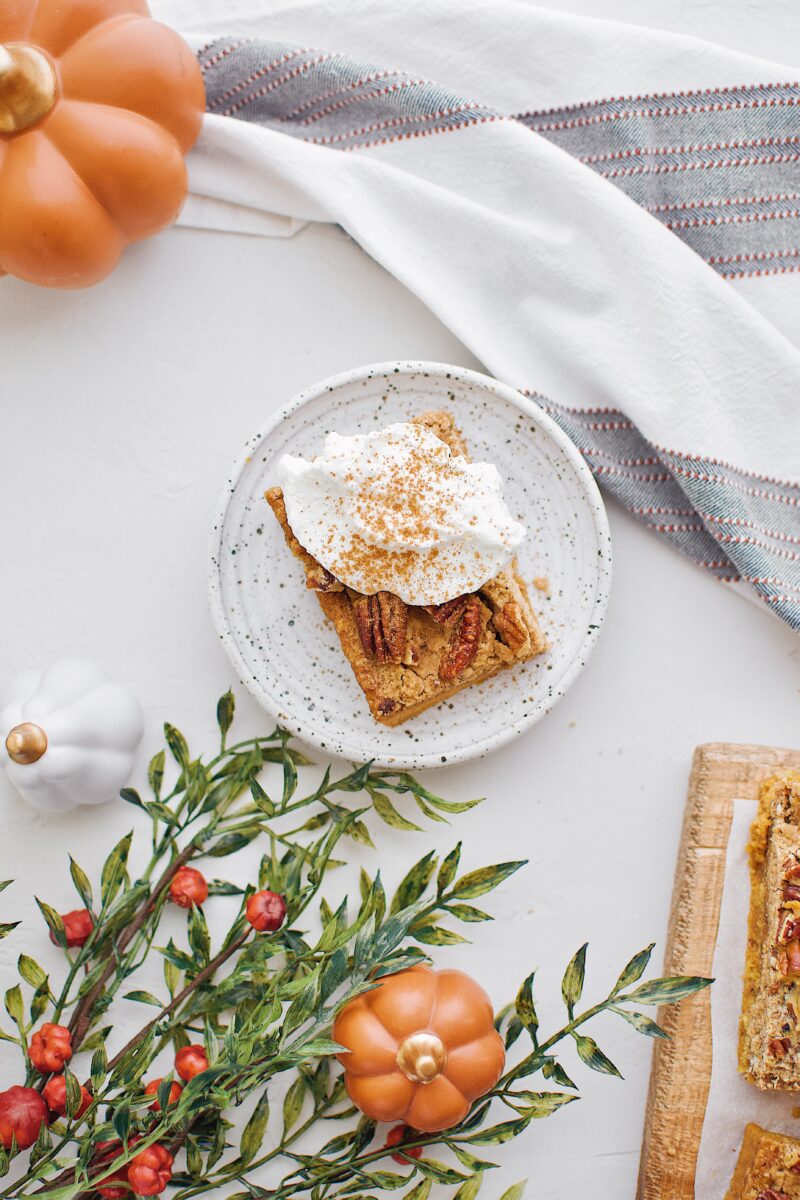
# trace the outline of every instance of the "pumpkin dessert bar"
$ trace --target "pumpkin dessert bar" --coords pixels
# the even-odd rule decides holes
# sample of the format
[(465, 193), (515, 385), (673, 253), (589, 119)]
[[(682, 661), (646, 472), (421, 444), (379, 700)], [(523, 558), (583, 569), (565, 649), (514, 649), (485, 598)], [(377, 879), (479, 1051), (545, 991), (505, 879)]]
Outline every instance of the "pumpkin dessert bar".
[(751, 895), (739, 1045), (739, 1070), (760, 1089), (800, 1091), (800, 771), (771, 776), (761, 784), (758, 811), (752, 827), (749, 849), (751, 882)]
[(800, 1196), (800, 1140), (784, 1135), (766, 1131), (754, 1124), (747, 1124), (745, 1131), (739, 1157), (725, 1200), (798, 1200)]
[[(527, 589), (514, 560), (475, 593), (460, 596), (437, 606), (412, 606), (386, 590), (366, 596), (344, 586), (299, 543), (289, 524), (281, 488), (272, 487), (264, 494), (283, 530), (289, 550), (303, 563), (307, 587), (316, 593), (321, 608), (332, 623), (375, 720), (393, 727), (444, 701), (466, 687), (484, 681), (499, 672), (544, 652), (547, 644), (531, 606)], [(466, 446), (449, 413), (438, 411), (424, 413), (413, 420), (426, 426), (457, 455), (466, 455)]]

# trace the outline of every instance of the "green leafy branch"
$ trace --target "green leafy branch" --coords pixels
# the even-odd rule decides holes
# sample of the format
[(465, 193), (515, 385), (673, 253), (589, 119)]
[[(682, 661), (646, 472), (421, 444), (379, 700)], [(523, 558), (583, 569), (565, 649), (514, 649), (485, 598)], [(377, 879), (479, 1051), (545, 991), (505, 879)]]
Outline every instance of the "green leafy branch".
[[(82, 1064), (65, 1068), (66, 1115), (41, 1131), (26, 1164), (1, 1196), (68, 1200), (93, 1190), (156, 1142), (182, 1158), (173, 1178), (181, 1200), (221, 1187), (240, 1187), (229, 1200), (283, 1200), (310, 1192), (312, 1200), (361, 1197), (411, 1184), (406, 1200), (425, 1200), (433, 1182), (456, 1187), (456, 1200), (474, 1200), (485, 1172), (498, 1164), (481, 1157), (485, 1146), (500, 1145), (577, 1098), (575, 1085), (553, 1050), (571, 1039), (581, 1060), (592, 1070), (620, 1074), (582, 1026), (602, 1012), (613, 1011), (646, 1036), (665, 1036), (639, 1006), (673, 1002), (706, 987), (707, 980), (688, 978), (640, 982), (653, 947), (632, 958), (605, 1000), (576, 1015), (585, 982), (586, 946), (580, 949), (568, 966), (561, 986), (568, 1022), (547, 1039), (540, 1039), (531, 974), (496, 1022), (514, 1059), (491, 1093), (476, 1102), (462, 1124), (433, 1136), (410, 1133), (398, 1150), (406, 1165), (402, 1173), (385, 1169), (387, 1152), (373, 1121), (358, 1115), (347, 1096), (330, 1029), (337, 1009), (389, 975), (425, 959), (429, 949), (466, 940), (454, 927), (493, 919), (475, 904), (525, 864), (516, 860), (461, 873), (461, 842), (441, 860), (430, 851), (411, 867), (390, 900), (379, 877), (362, 870), (357, 907), (342, 896), (333, 904), (322, 894), (345, 838), (371, 847), (370, 816), (398, 829), (420, 830), (401, 808), (407, 798), (425, 819), (440, 822), (479, 803), (445, 801), (405, 772), (377, 771), (368, 763), (334, 779), (329, 768), (312, 792), (299, 792), (299, 772), (309, 764), (282, 730), (228, 745), (234, 714), (233, 695), (226, 692), (217, 705), (220, 747), (209, 760), (193, 756), (182, 733), (165, 725), (165, 747), (149, 762), (149, 796), (127, 787), (121, 796), (149, 822), (151, 853), (136, 879), (128, 869), (133, 833), (121, 837), (101, 868), (97, 895), (88, 874), (71, 858), (71, 880), (93, 923), (84, 945), (70, 949), (64, 919), (43, 900), (36, 901), (54, 940), (63, 950), (66, 971), (59, 987), (27, 953), (18, 958), (20, 980), (4, 993), (13, 1028), (0, 1036), (18, 1046), (26, 1085), (45, 1087), (28, 1054), (29, 1036), (42, 1020), (67, 1023)], [(233, 858), (256, 840), (264, 849), (256, 879), (210, 879), (209, 897), (230, 896), (237, 904), (231, 924), (215, 948), (202, 907), (188, 909), (183, 938), (160, 936), (172, 881), (181, 867)], [(171, 1073), (157, 1089), (158, 1111), (143, 1085), (159, 1057), (200, 1041), (209, 1065), (170, 1103)], [(255, 934), (244, 913), (251, 894), (267, 887), (285, 898), (287, 919), (274, 933)], [(148, 1014), (137, 1032), (117, 1049), (112, 1005), (121, 1000), (141, 1004)], [(266, 1150), (272, 1084), (280, 1075), (289, 1078), (276, 1142)], [(155, 955), (161, 959), (164, 985), (160, 995), (136, 985), (136, 973)], [(330, 1121), (340, 1128), (311, 1153), (299, 1153), (298, 1141)], [(239, 1136), (227, 1115), (252, 1098), (256, 1104)], [(6, 1174), (19, 1153), (16, 1144), (0, 1154), (0, 1174)], [(284, 1172), (267, 1190), (253, 1176), (264, 1170)], [(537, 1074), (560, 1090), (530, 1090), (530, 1077)], [(91, 1098), (83, 1113), (80, 1074)], [(448, 1162), (426, 1154), (435, 1143)], [(519, 1200), (518, 1184), (502, 1200)]]

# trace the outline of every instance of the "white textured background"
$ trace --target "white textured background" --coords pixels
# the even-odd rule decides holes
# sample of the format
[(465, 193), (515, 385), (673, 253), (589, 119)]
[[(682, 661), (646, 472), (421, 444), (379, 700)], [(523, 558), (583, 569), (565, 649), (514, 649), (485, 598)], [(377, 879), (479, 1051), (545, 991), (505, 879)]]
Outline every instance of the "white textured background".
[[(163, 719), (178, 723), (196, 749), (212, 742), (216, 696), (235, 680), (209, 624), (205, 584), (208, 525), (227, 465), (269, 410), (321, 376), (368, 361), (415, 357), (479, 366), (421, 305), (337, 230), (315, 227), (286, 242), (177, 231), (131, 251), (112, 279), (85, 294), (49, 294), (6, 280), (0, 287), (3, 381), (0, 487), (4, 556), (0, 611), (0, 664), (3, 674), (74, 653), (92, 654), (138, 691), (148, 715), (141, 765), (156, 748)], [(481, 976), (498, 1004), (511, 997), (521, 976), (535, 965), (544, 1029), (562, 1018), (555, 1002), (565, 961), (583, 940), (590, 940), (586, 1000), (595, 1000), (630, 954), (650, 940), (663, 941), (692, 747), (710, 739), (790, 745), (797, 741), (800, 644), (780, 623), (701, 574), (612, 506), (616, 576), (606, 630), (584, 676), (545, 722), (494, 758), (432, 774), (428, 784), (451, 798), (487, 794), (488, 802), (433, 838), (443, 850), (463, 836), (466, 866), (525, 855), (532, 864), (489, 902), (497, 923), (475, 927), (475, 944), (440, 954)], [(608, 1021), (595, 1035), (626, 1076), (624, 1083), (579, 1072), (586, 1098), (502, 1150), (503, 1176), (486, 1182), (489, 1197), (527, 1174), (534, 1200), (584, 1196), (615, 1200), (634, 1195), (650, 1048), (625, 1025)], [(2, 874), (18, 879), (0, 903), (3, 919), (22, 919), (24, 926), (0, 946), (0, 984), (10, 986), (19, 950), (56, 962), (30, 898), (34, 890), (62, 911), (75, 905), (66, 867), (67, 849), (90, 871), (136, 815), (121, 803), (51, 819), (32, 813), (2, 779)], [(574, 0), (561, 9), (690, 32), (784, 61), (800, 61), (800, 15), (792, 1)], [(377, 854), (362, 855), (394, 883), (431, 839), (379, 828)], [(243, 727), (257, 730), (261, 715), (239, 691)], [(0, 1086), (15, 1082), (11, 1056), (0, 1056)]]

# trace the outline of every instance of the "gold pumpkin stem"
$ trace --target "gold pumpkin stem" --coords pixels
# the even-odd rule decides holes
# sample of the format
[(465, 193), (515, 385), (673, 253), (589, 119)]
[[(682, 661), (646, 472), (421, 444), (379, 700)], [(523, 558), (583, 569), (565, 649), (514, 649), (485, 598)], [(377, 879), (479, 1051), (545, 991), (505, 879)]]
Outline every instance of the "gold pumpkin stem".
[(399, 1048), (396, 1057), (397, 1065), (410, 1081), (426, 1084), (430, 1083), (444, 1071), (447, 1061), (447, 1050), (438, 1035), (419, 1030), (405, 1039)]
[(13, 134), (26, 129), (47, 114), (53, 106), (56, 96), (56, 78), (54, 66), (43, 52), (31, 45), (9, 43), (0, 45), (0, 133)]
[(48, 740), (45, 731), (38, 725), (32, 722), (25, 722), (13, 728), (7, 736), (5, 745), (9, 756), (18, 765), (29, 765), (39, 760), (44, 754), (47, 748)]

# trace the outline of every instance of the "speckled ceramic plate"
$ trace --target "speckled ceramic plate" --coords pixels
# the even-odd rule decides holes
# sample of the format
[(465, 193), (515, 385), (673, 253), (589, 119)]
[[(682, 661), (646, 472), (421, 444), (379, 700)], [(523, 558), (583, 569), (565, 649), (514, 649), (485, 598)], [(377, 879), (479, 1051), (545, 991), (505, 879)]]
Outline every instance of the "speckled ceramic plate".
[[(401, 362), (363, 367), (318, 383), (297, 396), (254, 435), (232, 471), (221, 498), (212, 533), (210, 599), (214, 623), (241, 681), (284, 727), (327, 752), (356, 761), (375, 759), (379, 765), (408, 768), (432, 767), (481, 756), (528, 729), (551, 709), (581, 671), (597, 638), (608, 602), (611, 568), (610, 537), (604, 508), (594, 481), (573, 444), (539, 408), (512, 389), (476, 372), (440, 364)], [(547, 581), (547, 591), (530, 587), (532, 600), (551, 644), (546, 654), (463, 692), (395, 729), (375, 723), (332, 629), (305, 584), (300, 563), (290, 555), (279, 526), (262, 495), (276, 480), (276, 462), (286, 452), (313, 458), (331, 429), (346, 434), (369, 431), (439, 406), (451, 410), (475, 458), (495, 462), (506, 483), (505, 496), (513, 516), (527, 525), (528, 535), (518, 559), (525, 580)]]

